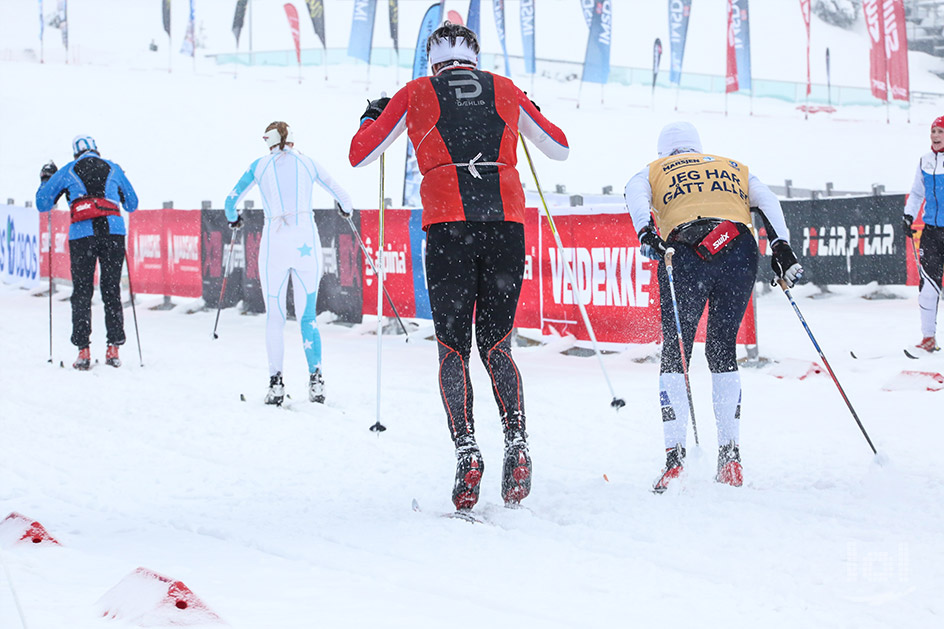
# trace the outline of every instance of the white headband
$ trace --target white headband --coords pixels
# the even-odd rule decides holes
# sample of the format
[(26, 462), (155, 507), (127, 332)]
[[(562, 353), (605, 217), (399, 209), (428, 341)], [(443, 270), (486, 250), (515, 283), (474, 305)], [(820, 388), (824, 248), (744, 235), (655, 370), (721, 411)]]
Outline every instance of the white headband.
[[(263, 137), (269, 149), (271, 149), (281, 143), (281, 136), (277, 128), (273, 128), (265, 133)], [(294, 135), (291, 127), (287, 125), (286, 144), (294, 143)]]
[(449, 38), (444, 38), (435, 40), (431, 43), (429, 53), (429, 60), (431, 66), (445, 61), (456, 60), (467, 61), (477, 66), (478, 60), (477, 55), (467, 43), (464, 37), (457, 37), (456, 42), (454, 46), (450, 43)]

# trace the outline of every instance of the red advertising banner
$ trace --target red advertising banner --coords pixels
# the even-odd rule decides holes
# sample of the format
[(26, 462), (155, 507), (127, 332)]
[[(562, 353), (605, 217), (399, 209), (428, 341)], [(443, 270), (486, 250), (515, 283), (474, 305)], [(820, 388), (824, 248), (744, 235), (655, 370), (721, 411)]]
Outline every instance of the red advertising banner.
[[(515, 322), (515, 327), (539, 329), (547, 336), (574, 336), (580, 346), (589, 346), (589, 338), (576, 301), (584, 305), (601, 348), (618, 350), (627, 344), (647, 344), (661, 341), (661, 324), (657, 264), (640, 254), (638, 241), (628, 214), (622, 206), (596, 207), (555, 208), (554, 221), (564, 249), (559, 251), (547, 217), (535, 208), (527, 208), (525, 214), (525, 269)], [(415, 317), (420, 303), (428, 303), (423, 269), (418, 267), (421, 258), (410, 248), (420, 250), (425, 245), (416, 220), (411, 227), (410, 218), (417, 210), (386, 210), (384, 218), (385, 226), (384, 243), (385, 285), (402, 317)], [(378, 211), (361, 210), (361, 234), (372, 259), (377, 260)], [(377, 315), (377, 286), (373, 272), (366, 260), (363, 265), (363, 315)], [(757, 344), (753, 307), (749, 307), (738, 336), (739, 344)], [(384, 316), (393, 316), (393, 311), (384, 299)], [(703, 342), (705, 337), (703, 323), (695, 340)], [(571, 282), (564, 263), (571, 267), (575, 282)]]
[(520, 296), (514, 324), (515, 327), (536, 329), (542, 327), (540, 316), (540, 305), (542, 301), (540, 266), (539, 262), (541, 249), (539, 237), (539, 212), (537, 208), (526, 208), (524, 217), (525, 233), (525, 265)]
[(165, 292), (165, 264), (162, 240), (164, 210), (142, 210), (135, 212), (129, 220), (128, 238), (126, 243), (131, 275), (136, 292), (146, 294), (155, 294), (159, 295), (170, 294)]
[[(384, 213), (383, 261), (384, 284), (401, 317), (416, 317), (416, 308), (414, 294), (414, 272), (411, 253), (410, 222), (411, 210), (394, 210), (386, 209)], [(379, 212), (375, 211), (361, 211), (361, 235), (368, 252), (376, 265), (378, 262), (377, 250), (379, 229)], [(363, 261), (363, 314), (377, 316), (377, 280), (368, 261)], [(383, 316), (395, 316), (389, 304), (384, 297)]]
[(202, 297), (202, 287), (200, 239), (201, 229), (201, 213), (197, 210), (177, 210), (170, 209), (161, 211), (164, 217), (163, 232), (164, 237), (163, 246), (166, 255), (165, 280), (164, 294), (182, 297)]
[[(546, 217), (541, 217), (539, 234), (540, 252), (539, 264), (542, 299), (539, 315), (543, 334), (574, 335), (580, 342), (589, 340), (577, 303), (577, 298), (584, 305), (598, 341), (603, 348), (629, 343), (650, 343), (660, 340), (659, 297), (655, 263), (639, 254), (639, 245), (628, 214), (621, 208), (601, 211), (590, 208), (567, 208), (568, 214), (555, 214), (554, 219), (564, 250), (559, 252)], [(571, 285), (564, 263), (571, 267), (576, 285)]]
[[(806, 94), (810, 95), (811, 91), (810, 52), (810, 24), (811, 20), (810, 11), (810, 0), (800, 0), (800, 7), (806, 30), (807, 40), (806, 56), (807, 58), (807, 83)], [(730, 18), (730, 10), (729, 12), (729, 20)]]
[(907, 35), (903, 0), (884, 0), (883, 12), (884, 16), (884, 44), (887, 61), (888, 81), (888, 87), (893, 99), (906, 101), (910, 100)]
[(726, 69), (726, 93), (737, 92), (739, 89), (736, 46), (736, 39), (734, 27), (733, 15), (734, 7), (731, 0), (727, 0), (727, 19), (726, 42), (727, 42), (726, 53), (727, 64)]
[(71, 281), (71, 266), (68, 241), (68, 233), (71, 222), (69, 212), (55, 209), (41, 214), (39, 223), (41, 234), (40, 275), (48, 278), (49, 254), (49, 221), (52, 220), (52, 231), (53, 253), (52, 257), (53, 277), (57, 279), (63, 279)]
[(284, 8), (289, 24), (295, 47), (298, 64), (300, 65), (300, 34), (299, 19), (297, 9), (290, 3), (284, 4)]
[(887, 85), (886, 81), (887, 69), (887, 59), (885, 39), (885, 20), (883, 16), (883, 0), (863, 0), (863, 11), (867, 30), (871, 41), (870, 56), (870, 82), (872, 94), (882, 100), (887, 100)]
[(188, 210), (162, 209), (158, 210), (139, 210), (130, 215), (127, 243), (130, 271), (136, 291), (143, 294), (153, 294), (184, 297), (202, 297), (201, 252), (200, 247), (201, 219), (200, 210)]

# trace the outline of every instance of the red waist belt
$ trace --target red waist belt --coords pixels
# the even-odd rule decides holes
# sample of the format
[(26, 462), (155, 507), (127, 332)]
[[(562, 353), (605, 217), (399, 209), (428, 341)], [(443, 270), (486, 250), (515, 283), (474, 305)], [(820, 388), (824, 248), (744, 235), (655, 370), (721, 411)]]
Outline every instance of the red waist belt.
[(118, 205), (106, 199), (98, 198), (87, 198), (77, 200), (71, 204), (71, 222), (74, 223), (99, 217), (111, 215), (120, 215), (120, 211)]

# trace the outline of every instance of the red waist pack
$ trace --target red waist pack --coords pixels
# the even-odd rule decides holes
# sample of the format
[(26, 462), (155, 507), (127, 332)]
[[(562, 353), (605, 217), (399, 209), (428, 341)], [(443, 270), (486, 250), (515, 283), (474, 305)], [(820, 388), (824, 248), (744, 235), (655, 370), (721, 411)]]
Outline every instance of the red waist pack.
[(118, 205), (106, 199), (86, 197), (77, 200), (72, 203), (70, 207), (71, 211), (71, 222), (74, 223), (99, 217), (111, 215), (120, 215), (120, 210)]

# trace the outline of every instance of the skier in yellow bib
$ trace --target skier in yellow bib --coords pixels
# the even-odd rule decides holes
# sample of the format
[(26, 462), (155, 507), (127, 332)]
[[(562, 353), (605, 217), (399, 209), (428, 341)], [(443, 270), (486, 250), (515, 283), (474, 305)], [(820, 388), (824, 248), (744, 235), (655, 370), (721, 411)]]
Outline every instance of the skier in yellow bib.
[[(688, 365), (699, 320), (708, 302), (706, 356), (712, 376), (713, 404), (718, 432), (719, 451), (717, 481), (739, 487), (743, 481), (739, 449), (739, 429), (741, 388), (736, 359), (736, 334), (752, 293), (757, 271), (758, 251), (750, 209), (755, 206), (763, 214), (773, 257), (772, 266), (777, 276), (792, 287), (803, 271), (788, 242), (789, 235), (778, 199), (743, 163), (724, 157), (704, 153), (697, 130), (687, 121), (666, 125), (658, 140), (659, 158), (632, 177), (625, 187), (625, 200), (645, 256), (661, 260), (670, 246), (674, 249), (673, 275), (685, 356)], [(673, 307), (665, 264), (658, 268), (663, 339), (660, 379), (660, 395), (667, 462), (652, 490), (663, 493), (671, 480), (679, 476), (684, 464), (689, 405), (679, 344), (671, 341), (677, 337)]]

